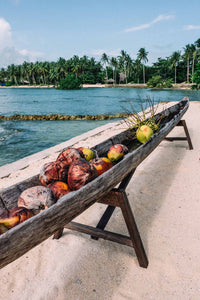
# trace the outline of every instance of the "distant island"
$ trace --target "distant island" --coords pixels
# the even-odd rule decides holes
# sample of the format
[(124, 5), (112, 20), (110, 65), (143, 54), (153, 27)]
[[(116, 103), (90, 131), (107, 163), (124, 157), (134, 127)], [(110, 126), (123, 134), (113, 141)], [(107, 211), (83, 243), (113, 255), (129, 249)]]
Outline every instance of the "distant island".
[(170, 57), (162, 58), (158, 57), (157, 61), (150, 66), (146, 65), (148, 61), (148, 53), (145, 48), (139, 48), (136, 59), (132, 59), (130, 55), (122, 49), (118, 57), (110, 57), (104, 52), (99, 62), (94, 59), (87, 56), (80, 57), (76, 55), (69, 59), (59, 58), (57, 62), (25, 62), (19, 65), (12, 64), (5, 68), (0, 68), (0, 86), (5, 87), (49, 87), (73, 89), (88, 85), (88, 87), (92, 85), (99, 86), (103, 85), (110, 86), (118, 86), (123, 85), (127, 87), (138, 87), (163, 88), (199, 88), (200, 82), (200, 38), (192, 44), (188, 44), (184, 47), (182, 52), (179, 50), (172, 53)]

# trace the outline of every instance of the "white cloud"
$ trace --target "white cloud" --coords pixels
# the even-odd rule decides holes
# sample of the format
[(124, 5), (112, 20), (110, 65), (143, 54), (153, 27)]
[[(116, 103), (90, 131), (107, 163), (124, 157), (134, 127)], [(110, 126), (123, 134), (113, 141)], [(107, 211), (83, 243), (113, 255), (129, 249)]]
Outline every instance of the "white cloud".
[(38, 57), (42, 57), (44, 54), (44, 53), (37, 51), (30, 51), (26, 49), (23, 49), (18, 51), (22, 56), (26, 56), (29, 57), (30, 62), (31, 61), (35, 61)]
[(145, 29), (150, 27), (154, 24), (158, 22), (171, 19), (175, 17), (174, 15), (160, 15), (152, 21), (148, 23), (133, 27), (129, 28), (124, 30), (124, 32), (131, 32), (140, 30)]
[(1, 18), (0, 19), (0, 49), (4, 49), (3, 48), (12, 46), (11, 28), (10, 24), (5, 20), (6, 19)]
[(188, 26), (184, 26), (184, 30), (199, 30), (200, 29), (200, 25), (186, 25)]
[(28, 61), (33, 61), (33, 62), (40, 59), (43, 55), (43, 53), (35, 51), (31, 51), (26, 49), (19, 50), (14, 47), (12, 38), (11, 25), (4, 18), (0, 18), (0, 68), (8, 66), (10, 64), (20, 64), (24, 62), (25, 60)]
[(103, 53), (106, 53), (108, 56), (115, 57), (119, 55), (120, 55), (120, 51), (122, 50), (118, 49), (108, 50), (106, 49), (93, 49), (95, 50), (91, 50), (90, 54), (96, 56), (102, 56)]

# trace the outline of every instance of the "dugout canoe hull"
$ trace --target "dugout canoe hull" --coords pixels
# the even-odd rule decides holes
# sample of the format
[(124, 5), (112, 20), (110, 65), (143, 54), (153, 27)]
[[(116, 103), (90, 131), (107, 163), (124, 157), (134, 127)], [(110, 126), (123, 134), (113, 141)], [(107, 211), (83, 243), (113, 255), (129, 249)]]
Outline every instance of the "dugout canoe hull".
[[(34, 247), (53, 235), (57, 230), (63, 227), (79, 215), (90, 206), (102, 197), (118, 184), (152, 152), (167, 135), (179, 122), (189, 106), (189, 99), (186, 97), (176, 104), (156, 115), (158, 117), (163, 113), (163, 125), (159, 132), (154, 134), (146, 143), (141, 145), (136, 149), (126, 155), (124, 159), (100, 176), (77, 191), (71, 192), (63, 197), (55, 204), (46, 210), (16, 226), (0, 236), (0, 269), (18, 258)], [(0, 199), (2, 207), (10, 208), (15, 207), (20, 193), (27, 188), (40, 184), (38, 174), (15, 185), (0, 191)], [(99, 156), (104, 156), (107, 152), (111, 145), (119, 143), (127, 144), (131, 136), (130, 130), (126, 130), (121, 133), (106, 140), (92, 148), (97, 151)]]

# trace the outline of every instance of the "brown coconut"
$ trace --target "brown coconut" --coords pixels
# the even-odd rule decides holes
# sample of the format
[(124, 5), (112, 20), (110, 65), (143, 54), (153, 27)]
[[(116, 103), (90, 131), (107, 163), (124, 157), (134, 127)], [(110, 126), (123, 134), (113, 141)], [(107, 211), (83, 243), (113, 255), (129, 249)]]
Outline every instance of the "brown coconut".
[(55, 198), (57, 200), (63, 196), (70, 192), (70, 190), (67, 184), (61, 181), (57, 181), (53, 183), (48, 186), (51, 190), (52, 191)]
[(60, 161), (53, 161), (55, 162), (45, 163), (40, 172), (39, 179), (42, 185), (46, 186), (52, 183), (52, 182), (59, 181), (67, 182), (68, 171), (69, 167), (64, 163)]
[(97, 177), (97, 171), (95, 167), (90, 163), (84, 159), (78, 159), (80, 160), (76, 160), (70, 165), (68, 175), (68, 184), (70, 189), (73, 190), (77, 190), (79, 189), (87, 183), (91, 181)]
[(69, 166), (70, 166), (72, 162), (78, 159), (84, 158), (84, 155), (81, 150), (80, 150), (73, 148), (68, 148), (66, 149), (59, 154), (59, 156), (58, 156), (56, 161), (60, 161), (64, 163)]
[(17, 208), (8, 209), (4, 210), (4, 211), (0, 216), (0, 234), (4, 233), (5, 232), (9, 229), (21, 223), (34, 215), (32, 211), (24, 207), (15, 207)]

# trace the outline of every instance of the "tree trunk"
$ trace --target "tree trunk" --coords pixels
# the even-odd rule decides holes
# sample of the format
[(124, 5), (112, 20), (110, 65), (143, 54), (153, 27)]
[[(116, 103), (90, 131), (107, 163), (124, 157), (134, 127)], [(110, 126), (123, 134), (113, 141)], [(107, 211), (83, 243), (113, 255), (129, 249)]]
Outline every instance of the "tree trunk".
[(45, 86), (46, 85), (46, 81), (45, 72), (43, 75), (44, 81)]
[(18, 85), (18, 84), (15, 74), (14, 76), (14, 80), (16, 85)]
[(116, 79), (117, 75), (116, 68), (115, 69), (115, 85), (117, 83)]
[(187, 81), (189, 84), (189, 59), (187, 59)]
[(35, 79), (34, 74), (32, 74), (32, 78), (33, 84), (36, 84), (36, 80)]
[(175, 85), (176, 83), (176, 64), (175, 66)]
[(106, 63), (105, 65), (106, 77), (106, 79), (108, 79), (107, 68)]
[(127, 74), (125, 64), (124, 65), (124, 69), (126, 82), (127, 85), (127, 75), (126, 72)]
[(145, 67), (143, 63), (143, 81), (145, 85)]
[(193, 80), (194, 70), (194, 65), (195, 61), (193, 57), (192, 68), (192, 82), (193, 84)]
[(28, 73), (26, 73), (26, 78), (28, 82), (29, 86), (30, 85), (30, 81)]

